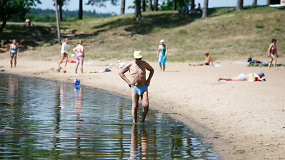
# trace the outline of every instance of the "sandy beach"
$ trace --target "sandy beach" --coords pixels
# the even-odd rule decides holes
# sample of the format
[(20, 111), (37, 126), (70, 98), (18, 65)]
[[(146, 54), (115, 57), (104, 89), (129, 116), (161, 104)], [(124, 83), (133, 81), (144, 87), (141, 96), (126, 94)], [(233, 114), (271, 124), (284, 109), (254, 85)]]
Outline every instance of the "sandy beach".
[[(246, 159), (250, 160), (255, 159), (285, 159), (285, 96), (285, 67), (267, 69), (267, 67), (249, 67), (243, 64), (234, 64), (230, 61), (219, 61), (220, 67), (207, 66), (195, 67), (189, 67), (188, 62), (174, 63), (167, 62), (166, 72), (161, 72), (157, 63), (153, 62), (149, 63), (155, 68), (155, 73), (149, 88), (150, 108), (166, 113), (183, 122), (191, 128), (207, 142), (212, 145), (214, 150), (221, 156), (221, 159)], [(116, 60), (102, 61), (85, 61), (84, 68), (84, 74), (74, 74), (75, 63), (68, 63), (67, 69), (67, 73), (60, 72), (56, 72), (58, 60), (56, 56), (51, 61), (37, 60), (30, 60), (28, 56), (19, 57), (17, 68), (10, 68), (8, 54), (1, 54), (0, 67), (1, 73), (9, 73), (32, 77), (38, 77), (52, 80), (63, 81), (72, 83), (75, 78), (79, 78), (82, 85), (89, 86), (103, 90), (122, 96), (126, 98), (130, 98), (130, 90), (127, 85), (118, 75), (118, 70), (113, 66), (112, 71), (103, 73), (89, 73), (94, 71), (98, 72), (106, 68), (108, 64), (116, 64)], [(234, 82), (218, 81), (218, 77), (234, 77), (241, 73), (259, 72), (262, 71), (266, 74), (266, 82)], [(285, 57), (278, 58), (278, 63), (285, 63)], [(266, 57), (262, 60), (267, 61)]]

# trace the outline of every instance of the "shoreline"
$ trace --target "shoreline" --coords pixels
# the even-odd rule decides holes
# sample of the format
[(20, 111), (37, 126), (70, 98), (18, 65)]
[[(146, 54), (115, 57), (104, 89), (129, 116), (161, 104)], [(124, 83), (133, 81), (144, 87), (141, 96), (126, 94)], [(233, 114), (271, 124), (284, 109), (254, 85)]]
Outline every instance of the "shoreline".
[[(269, 70), (265, 67), (247, 67), (243, 65), (234, 65), (226, 61), (221, 63), (222, 67), (188, 67), (186, 62), (174, 63), (169, 61), (167, 64), (166, 72), (159, 72), (158, 65), (154, 62), (149, 63), (155, 68), (155, 73), (149, 88), (150, 108), (165, 113), (187, 125), (194, 133), (202, 137), (202, 140), (208, 143), (214, 151), (218, 154), (220, 159), (285, 159), (285, 155), (283, 155), (283, 148), (285, 144), (285, 138), (284, 134), (285, 130), (281, 130), (281, 124), (285, 125), (285, 120), (284, 116), (285, 108), (283, 104), (285, 100), (282, 96), (285, 92), (281, 88), (285, 88), (285, 83), (279, 80), (285, 78), (284, 67)], [(5, 64), (2, 69), (6, 73), (51, 80), (72, 83), (75, 78), (79, 78), (82, 85), (90, 87), (111, 93), (130, 100), (130, 91), (124, 81), (118, 76), (117, 71), (113, 66), (112, 72), (100, 73), (87, 73), (91, 71), (104, 69), (107, 66), (99, 66), (114, 61), (96, 61), (96, 65), (88, 64), (84, 64), (85, 74), (73, 74), (73, 64), (68, 64), (67, 69), (67, 73), (57, 73), (54, 68), (57, 66), (56, 62), (33, 60), (29, 60), (25, 57), (20, 60), (17, 68), (10, 69), (7, 58), (0, 60), (1, 65)], [(249, 72), (255, 72), (261, 69), (264, 70), (267, 80), (266, 82), (217, 82), (218, 76), (236, 76), (240, 71)], [(272, 90), (278, 93), (266, 95)], [(272, 109), (267, 107), (272, 105), (271, 98), (274, 103)], [(284, 58), (279, 60), (282, 62), (285, 62)]]

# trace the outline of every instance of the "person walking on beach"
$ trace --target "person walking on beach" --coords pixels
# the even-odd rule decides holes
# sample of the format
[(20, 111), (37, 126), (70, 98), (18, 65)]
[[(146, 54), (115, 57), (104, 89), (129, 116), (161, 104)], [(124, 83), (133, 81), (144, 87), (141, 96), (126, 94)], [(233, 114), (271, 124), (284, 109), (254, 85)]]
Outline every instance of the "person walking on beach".
[(206, 52), (205, 54), (205, 58), (204, 62), (195, 64), (189, 64), (189, 66), (197, 66), (210, 65), (210, 64), (213, 65), (213, 61), (210, 54), (208, 53), (210, 52)]
[(77, 61), (75, 71), (76, 74), (77, 72), (77, 70), (80, 63), (80, 70), (82, 74), (83, 72), (83, 63), (85, 55), (84, 50), (84, 48), (82, 44), (83, 43), (82, 40), (80, 40), (78, 45), (73, 49), (73, 52), (76, 53), (76, 57)]
[[(150, 84), (151, 79), (154, 73), (154, 69), (145, 61), (142, 60), (142, 56), (141, 51), (135, 51), (134, 54), (134, 60), (128, 64), (119, 71), (119, 75), (128, 85), (131, 89), (132, 103), (132, 115), (133, 123), (137, 123), (137, 114), (139, 97), (141, 97), (142, 105), (143, 109), (142, 118), (141, 122), (144, 122), (147, 114), (148, 112), (149, 105), (148, 92), (148, 87)], [(130, 74), (132, 78), (130, 81), (125, 75), (126, 71), (130, 71)], [(146, 80), (146, 70), (150, 72), (148, 77)]]
[(159, 65), (161, 70), (165, 71), (165, 65), (167, 57), (167, 51), (168, 53), (167, 45), (165, 45), (165, 43), (163, 39), (160, 41), (160, 45), (158, 46), (157, 55)]
[(12, 69), (13, 63), (13, 59), (14, 61), (14, 65), (16, 68), (17, 61), (19, 50), (19, 48), (17, 44), (15, 39), (13, 39), (12, 44), (10, 44), (9, 52), (10, 58), (10, 64)]
[(269, 47), (268, 49), (268, 53), (267, 54), (269, 58), (270, 56), (270, 59), (268, 64), (268, 68), (269, 70), (273, 61), (274, 63), (274, 67), (276, 67), (278, 55), (277, 52), (277, 46), (276, 48), (277, 39), (274, 39), (273, 37), (272, 42)]
[(67, 46), (68, 40), (69, 39), (65, 38), (63, 43), (62, 44), (61, 49), (61, 53), (60, 57), (61, 59), (58, 65), (58, 71), (60, 71), (60, 66), (64, 59), (65, 59), (65, 67), (66, 69), (68, 58), (68, 50), (67, 52), (68, 48), (68, 44)]

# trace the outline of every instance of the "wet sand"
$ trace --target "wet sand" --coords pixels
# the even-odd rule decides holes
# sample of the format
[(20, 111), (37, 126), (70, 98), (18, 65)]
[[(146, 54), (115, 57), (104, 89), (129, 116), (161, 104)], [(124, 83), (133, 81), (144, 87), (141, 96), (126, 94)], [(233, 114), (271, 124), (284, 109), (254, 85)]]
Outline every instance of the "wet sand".
[[(189, 67), (187, 62), (179, 63), (171, 63), (167, 62), (167, 67), (166, 72), (160, 72), (157, 63), (149, 63), (155, 68), (155, 73), (149, 88), (150, 104), (151, 108), (167, 113), (177, 119), (194, 129), (194, 131), (202, 136), (205, 141), (211, 144), (216, 152), (221, 155), (221, 159), (285, 159), (285, 152), (284, 154), (285, 143), (285, 68), (281, 67), (269, 69), (265, 67), (249, 67), (239, 64), (232, 64), (231, 61), (220, 61), (221, 67), (210, 67), (206, 66), (198, 67)], [(120, 95), (126, 98), (130, 98), (130, 90), (128, 86), (117, 74), (118, 71), (114, 66), (111, 72), (101, 73), (88, 73), (90, 72), (99, 71), (106, 68), (105, 64), (116, 64), (116, 60), (104, 61), (95, 61), (95, 64), (85, 63), (84, 68), (85, 74), (74, 74), (75, 64), (68, 64), (66, 73), (56, 71), (58, 60), (51, 61), (29, 60), (25, 56), (20, 57), (17, 68), (10, 69), (7, 54), (2, 54), (0, 64), (2, 72), (61, 81), (72, 82), (76, 78), (81, 79), (81, 84), (108, 91), (109, 92)], [(259, 72), (257, 71), (264, 71), (266, 78), (266, 82), (232, 82), (218, 81), (218, 77), (234, 77), (241, 73)], [(282, 57), (278, 59), (279, 63), (285, 63), (285, 58)]]

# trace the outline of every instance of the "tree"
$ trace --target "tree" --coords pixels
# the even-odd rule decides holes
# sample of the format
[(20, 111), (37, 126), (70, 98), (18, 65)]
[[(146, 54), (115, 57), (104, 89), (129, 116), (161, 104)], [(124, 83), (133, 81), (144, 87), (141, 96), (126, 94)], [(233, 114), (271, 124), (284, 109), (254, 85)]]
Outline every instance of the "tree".
[(62, 9), (63, 5), (67, 4), (68, 1), (71, 1), (69, 0), (57, 0), (57, 4), (59, 9), (59, 15), (60, 21), (63, 21), (63, 18), (62, 13), (63, 15)]
[(253, 0), (253, 6), (257, 6), (257, 0)]
[(2, 21), (2, 25), (0, 27), (0, 31), (1, 33), (6, 25), (6, 22), (10, 19), (15, 16), (19, 16), (22, 19), (24, 19), (26, 14), (29, 10), (31, 6), (36, 6), (36, 3), (41, 3), (40, 0), (1, 0), (0, 3), (0, 20)]
[(175, 0), (173, 0), (173, 10), (176, 10), (177, 6), (177, 1)]
[(238, 11), (238, 12), (242, 10), (243, 8), (243, 0), (237, 0), (237, 4), (236, 11)]
[(141, 19), (141, 1), (139, 0), (135, 0), (135, 20), (138, 21)]
[(58, 7), (57, 0), (55, 0), (55, 5), (56, 19), (57, 28), (58, 38), (58, 43), (61, 44), (60, 28), (59, 16), (58, 11)]
[(203, 19), (207, 18), (208, 14), (208, 0), (204, 0), (204, 5), (203, 9), (202, 18)]
[(158, 0), (154, 0), (154, 9), (153, 7), (154, 11), (158, 11)]
[(195, 7), (195, 0), (191, 0), (191, 10), (192, 12)]
[(146, 11), (146, 0), (142, 0), (142, 10), (145, 11)]
[(121, 14), (124, 14), (125, 12), (125, 0), (121, 0)]
[(149, 2), (148, 7), (148, 11), (151, 12), (152, 10), (152, 0), (148, 0)]
[(78, 19), (82, 19), (83, 15), (83, 4), (82, 6), (83, 0), (79, 0), (79, 6)]

